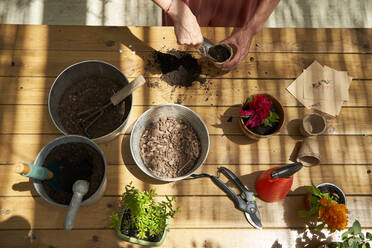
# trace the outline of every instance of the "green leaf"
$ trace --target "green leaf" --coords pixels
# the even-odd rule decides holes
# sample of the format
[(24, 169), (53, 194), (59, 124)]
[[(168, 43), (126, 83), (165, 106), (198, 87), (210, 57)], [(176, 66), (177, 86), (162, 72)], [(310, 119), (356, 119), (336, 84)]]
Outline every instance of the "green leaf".
[(356, 235), (361, 233), (361, 226), (358, 220), (355, 220), (352, 226), (353, 231), (353, 235), (354, 234)]
[(347, 231), (343, 233), (341, 237), (343, 240), (347, 238), (350, 233), (350, 231)]
[(358, 234), (361, 240), (364, 240), (365, 238), (364, 234), (361, 232)]
[(314, 228), (314, 231), (318, 231), (322, 230), (325, 226), (325, 223), (323, 223), (319, 225)]
[(298, 214), (299, 216), (304, 218), (310, 216), (311, 215), (310, 211), (303, 210), (299, 210), (301, 211), (298, 211)]
[(367, 232), (366, 235), (367, 239), (372, 240), (372, 234), (369, 232)]
[[(122, 196), (122, 201), (125, 208), (129, 210), (130, 216), (130, 220), (126, 220), (124, 224), (131, 228), (138, 230), (137, 238), (142, 239), (146, 239), (148, 235), (153, 236), (162, 232), (164, 230), (167, 218), (173, 218), (175, 214), (179, 209), (179, 207), (175, 208), (173, 206), (173, 202), (175, 202), (175, 197), (170, 197), (166, 196), (166, 201), (155, 202), (154, 198), (157, 194), (153, 188), (148, 191), (140, 191), (137, 189), (131, 183), (125, 187), (125, 191)], [(115, 214), (110, 217), (112, 228), (120, 230), (118, 214)]]

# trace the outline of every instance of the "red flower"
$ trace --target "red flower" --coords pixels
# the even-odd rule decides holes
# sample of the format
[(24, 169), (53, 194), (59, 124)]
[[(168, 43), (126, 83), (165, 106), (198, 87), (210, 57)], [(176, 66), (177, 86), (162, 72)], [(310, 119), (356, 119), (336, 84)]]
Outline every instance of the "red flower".
[(246, 126), (250, 125), (250, 128), (253, 128), (262, 124), (265, 119), (269, 116), (272, 103), (272, 101), (268, 101), (267, 96), (258, 95), (257, 96), (253, 96), (249, 102), (249, 109), (247, 110), (239, 110), (240, 115), (245, 118), (249, 118), (250, 119), (246, 122)]

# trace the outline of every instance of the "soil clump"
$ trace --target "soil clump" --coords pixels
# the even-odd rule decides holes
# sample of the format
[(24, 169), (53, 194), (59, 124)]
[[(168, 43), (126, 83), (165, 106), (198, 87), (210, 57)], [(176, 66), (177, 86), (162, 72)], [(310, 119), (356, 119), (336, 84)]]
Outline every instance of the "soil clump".
[(205, 81), (205, 78), (200, 78), (201, 71), (201, 67), (196, 59), (192, 57), (192, 55), (182, 51), (171, 50), (167, 53), (163, 53), (157, 51), (153, 53), (155, 63), (159, 65), (162, 73), (161, 79), (168, 83), (169, 85), (173, 86), (186, 87), (190, 87), (194, 81), (199, 81), (202, 85)]

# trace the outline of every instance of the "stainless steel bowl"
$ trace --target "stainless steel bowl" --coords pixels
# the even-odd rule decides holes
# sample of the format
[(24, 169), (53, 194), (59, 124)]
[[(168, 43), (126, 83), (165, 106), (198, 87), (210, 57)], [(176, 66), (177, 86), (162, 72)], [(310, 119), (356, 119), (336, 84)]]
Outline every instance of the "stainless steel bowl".
[[(129, 83), (124, 74), (117, 68), (110, 64), (99, 60), (90, 60), (88, 61), (84, 61), (71, 65), (61, 72), (55, 80), (50, 90), (48, 101), (48, 107), (49, 113), (54, 124), (60, 132), (61, 131), (64, 135), (70, 135), (61, 125), (58, 113), (58, 108), (60, 100), (65, 90), (73, 84), (91, 76), (102, 76), (118, 82), (124, 86)], [(132, 108), (133, 100), (133, 96), (129, 95), (130, 109), (129, 113), (120, 126), (112, 132), (100, 137), (92, 139), (95, 143), (102, 143), (109, 142), (120, 134), (126, 128)]]
[[(182, 105), (174, 104), (164, 104), (162, 105), (158, 105), (151, 108), (142, 114), (135, 123), (132, 130), (130, 138), (130, 150), (136, 164), (144, 173), (153, 178), (162, 181), (168, 182), (181, 180), (189, 176), (202, 166), (206, 159), (208, 154), (210, 145), (209, 132), (204, 122), (199, 115), (192, 110)], [(199, 158), (192, 169), (186, 174), (180, 177), (172, 178), (162, 178), (155, 175), (144, 164), (140, 155), (140, 139), (146, 127), (155, 121), (159, 120), (159, 118), (164, 116), (181, 120), (191, 125), (195, 131), (199, 139), (201, 146), (201, 152)]]
[[(96, 192), (87, 199), (83, 201), (81, 205), (90, 205), (96, 202), (102, 198), (106, 189), (107, 185), (107, 163), (103, 152), (98, 145), (93, 142), (89, 139), (85, 137), (76, 135), (69, 135), (65, 136), (62, 136), (52, 141), (43, 147), (37, 156), (33, 164), (37, 166), (42, 166), (49, 153), (57, 146), (62, 144), (71, 143), (83, 143), (88, 145), (98, 152), (103, 160), (104, 164), (104, 175), (100, 184)], [(32, 179), (33, 184), (37, 193), (47, 202), (56, 206), (63, 207), (68, 207), (68, 205), (61, 204), (56, 202), (51, 198), (46, 193), (42, 183), (40, 180)]]

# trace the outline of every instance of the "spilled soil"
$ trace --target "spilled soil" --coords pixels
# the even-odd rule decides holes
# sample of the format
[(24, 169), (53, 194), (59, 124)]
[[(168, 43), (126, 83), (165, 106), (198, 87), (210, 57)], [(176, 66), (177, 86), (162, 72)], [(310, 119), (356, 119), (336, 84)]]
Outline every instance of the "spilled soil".
[(168, 84), (172, 86), (187, 87), (191, 87), (194, 81), (199, 81), (202, 85), (205, 81), (205, 78), (200, 78), (201, 71), (201, 67), (197, 60), (188, 53), (181, 51), (172, 50), (167, 53), (163, 53), (157, 51), (153, 53), (155, 63), (159, 65), (162, 73), (161, 79), (168, 83)]

